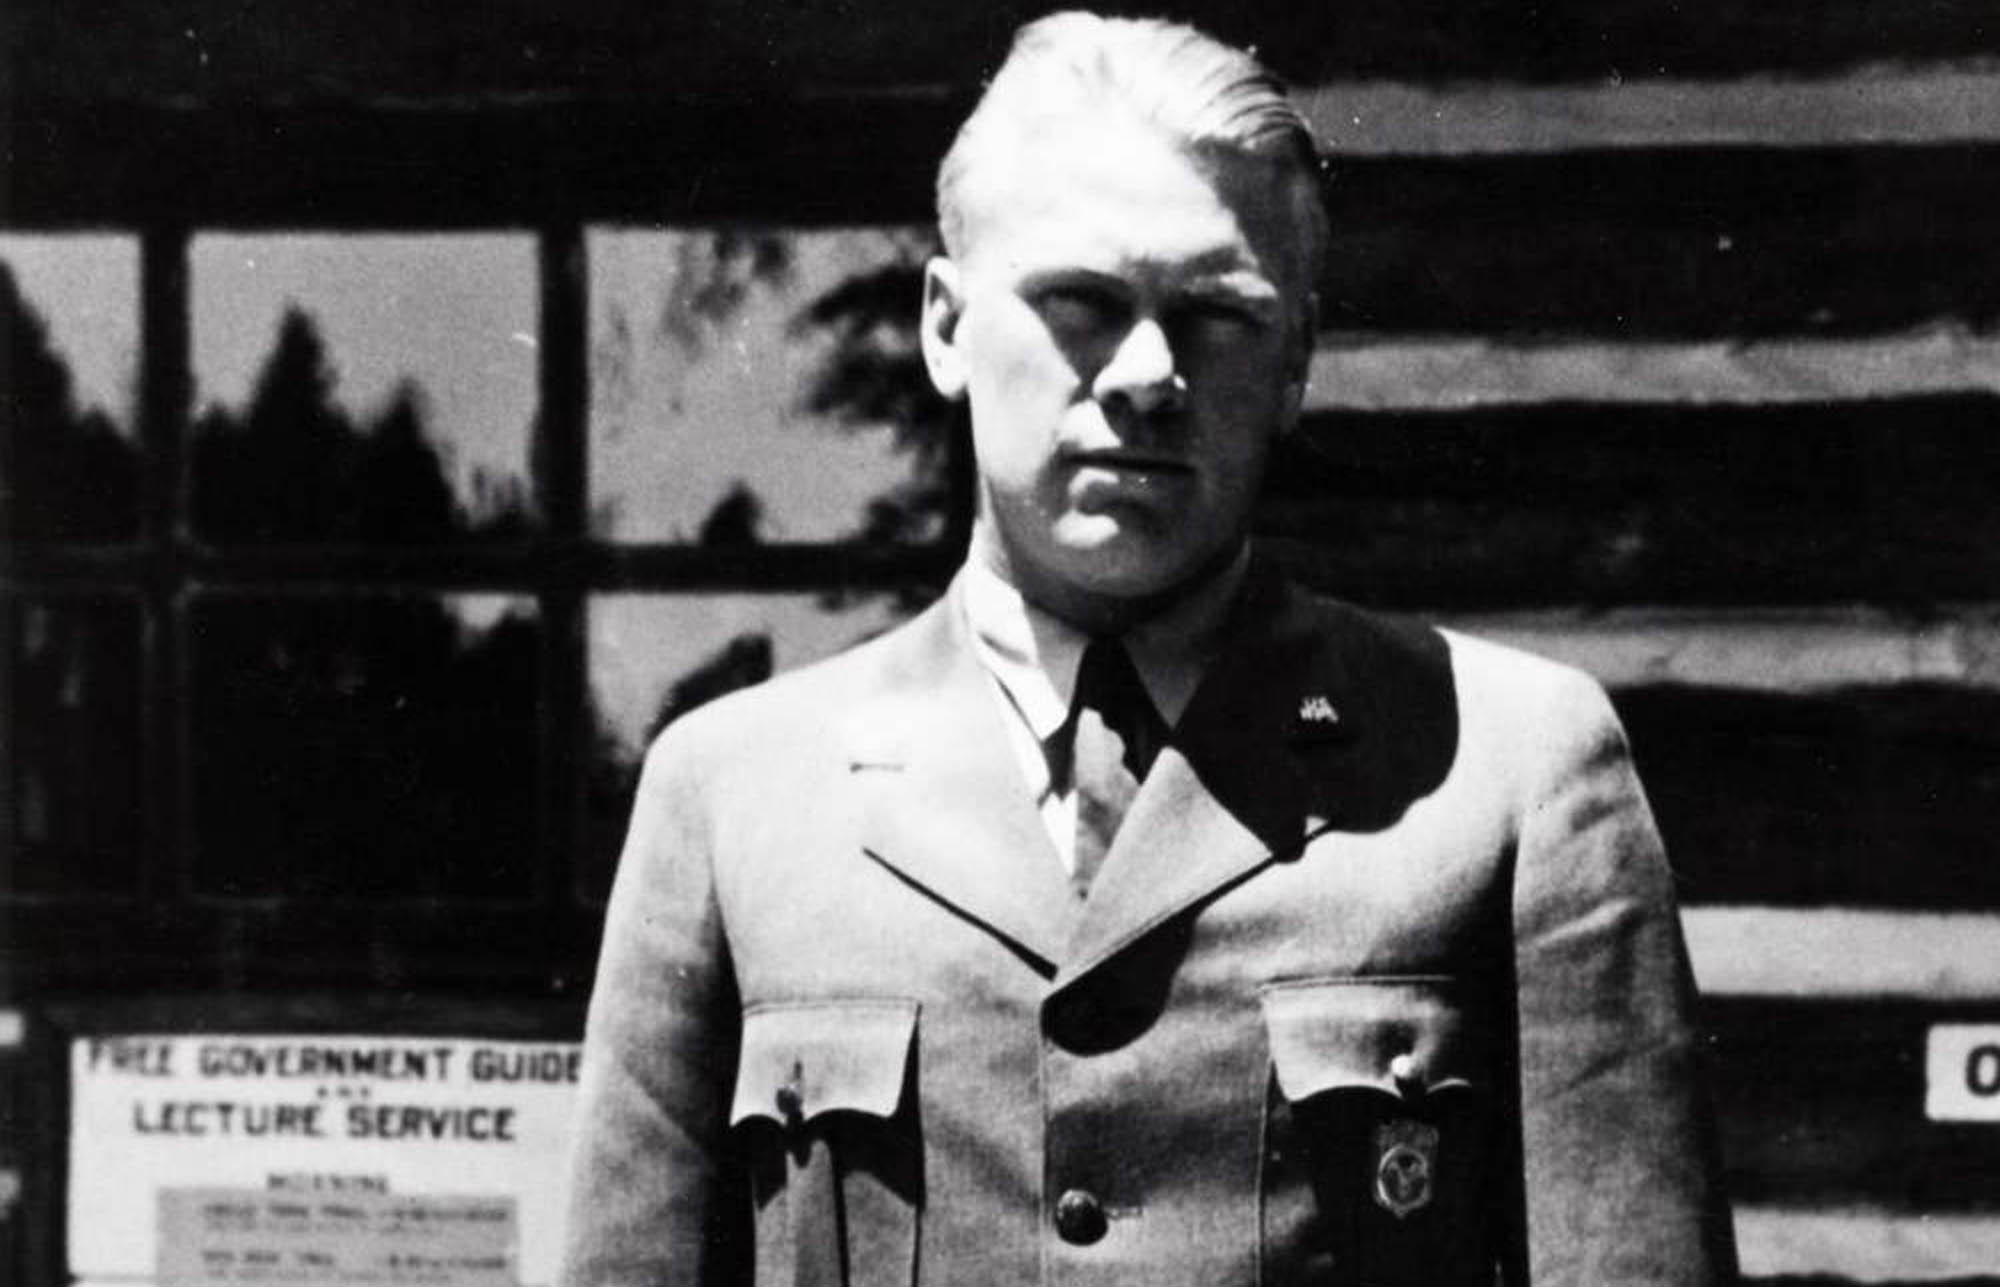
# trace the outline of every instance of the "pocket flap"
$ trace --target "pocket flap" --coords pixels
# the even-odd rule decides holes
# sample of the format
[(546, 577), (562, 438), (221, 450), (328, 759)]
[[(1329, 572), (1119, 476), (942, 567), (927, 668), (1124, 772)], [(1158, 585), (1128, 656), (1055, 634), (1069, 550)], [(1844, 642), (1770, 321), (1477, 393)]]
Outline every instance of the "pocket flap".
[(1484, 1079), (1482, 1043), (1464, 1009), (1453, 1001), (1450, 979), (1344, 977), (1279, 983), (1268, 986), (1260, 994), (1279, 1089), (1288, 1100), (1298, 1101), (1331, 1089), (1369, 1087), (1396, 1094), (1397, 1086), (1391, 1064), (1400, 1056), (1409, 1055), (1418, 1080), (1428, 1091), (1470, 1085)]
[(798, 1002), (754, 1007), (745, 1012), (738, 1072), (730, 1117), (732, 1126), (758, 1115), (782, 1124), (790, 1118), (808, 1119), (829, 1111), (852, 1111), (886, 1118), (894, 1115), (900, 1106), (919, 1008), (915, 1001), (870, 999)]

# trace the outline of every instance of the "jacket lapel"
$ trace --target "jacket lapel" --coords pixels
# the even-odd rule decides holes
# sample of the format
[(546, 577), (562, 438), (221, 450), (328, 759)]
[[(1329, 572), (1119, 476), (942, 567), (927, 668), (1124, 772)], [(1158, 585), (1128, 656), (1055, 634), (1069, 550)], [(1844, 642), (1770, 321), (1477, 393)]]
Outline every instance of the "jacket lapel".
[(1373, 736), (1373, 693), (1360, 690), (1355, 678), (1367, 656), (1344, 616), (1295, 593), (1271, 567), (1255, 565), (1218, 663), (1196, 692), (1165, 751), (1138, 792), (1093, 885), (1058, 981), (1059, 986), (1093, 969), (1154, 928), (1241, 881), (1272, 861), (1296, 858), (1310, 839), (1335, 828), (1371, 826), (1375, 777), (1384, 753)]
[(862, 798), (862, 845), (869, 856), (964, 918), (999, 936), (1046, 974), (1053, 974), (1078, 914), (1078, 905), (1014, 759), (990, 684), (966, 637), (956, 583), (951, 593), (906, 631), (892, 660), (888, 699), (866, 706), (867, 725), (851, 734), (850, 772)]

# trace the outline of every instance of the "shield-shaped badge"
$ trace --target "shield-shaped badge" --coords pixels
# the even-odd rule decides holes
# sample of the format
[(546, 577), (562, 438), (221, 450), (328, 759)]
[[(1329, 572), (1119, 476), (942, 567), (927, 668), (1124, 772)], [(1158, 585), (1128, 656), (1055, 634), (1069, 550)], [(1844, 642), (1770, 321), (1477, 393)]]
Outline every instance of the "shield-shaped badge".
[(1378, 1126), (1374, 1134), (1374, 1196), (1377, 1203), (1400, 1219), (1429, 1204), (1433, 1198), (1439, 1132), (1434, 1126), (1399, 1118)]

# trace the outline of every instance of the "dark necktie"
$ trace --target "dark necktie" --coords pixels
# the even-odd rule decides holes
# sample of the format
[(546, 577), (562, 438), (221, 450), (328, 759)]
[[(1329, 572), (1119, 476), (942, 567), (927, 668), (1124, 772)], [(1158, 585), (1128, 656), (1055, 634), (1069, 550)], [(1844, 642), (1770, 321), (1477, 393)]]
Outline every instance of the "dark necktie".
[(1073, 880), (1079, 894), (1086, 892), (1138, 788), (1169, 735), (1166, 723), (1154, 706), (1125, 648), (1116, 639), (1100, 638), (1090, 642), (1081, 660), (1071, 709), (1066, 721), (1069, 781), (1075, 793), (1077, 823)]

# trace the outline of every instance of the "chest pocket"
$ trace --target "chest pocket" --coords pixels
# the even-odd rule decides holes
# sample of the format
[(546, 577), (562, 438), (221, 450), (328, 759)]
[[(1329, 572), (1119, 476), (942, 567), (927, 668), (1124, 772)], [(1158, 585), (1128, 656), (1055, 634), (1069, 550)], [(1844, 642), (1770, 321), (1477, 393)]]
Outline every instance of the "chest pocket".
[(1508, 1197), (1496, 1186), (1493, 1045), (1450, 979), (1341, 977), (1272, 984), (1260, 994), (1274, 1071), (1266, 1133), (1267, 1261), (1290, 1261), (1298, 1281), (1339, 1281), (1377, 1286), (1491, 1284), (1496, 1280), (1498, 1211)]
[(918, 1215), (923, 1204), (922, 1146), (915, 1089), (917, 1002), (867, 999), (815, 1001), (754, 1006), (744, 1013), (738, 1074), (731, 1111), (755, 1195), (758, 1287), (905, 1287), (914, 1280)]

